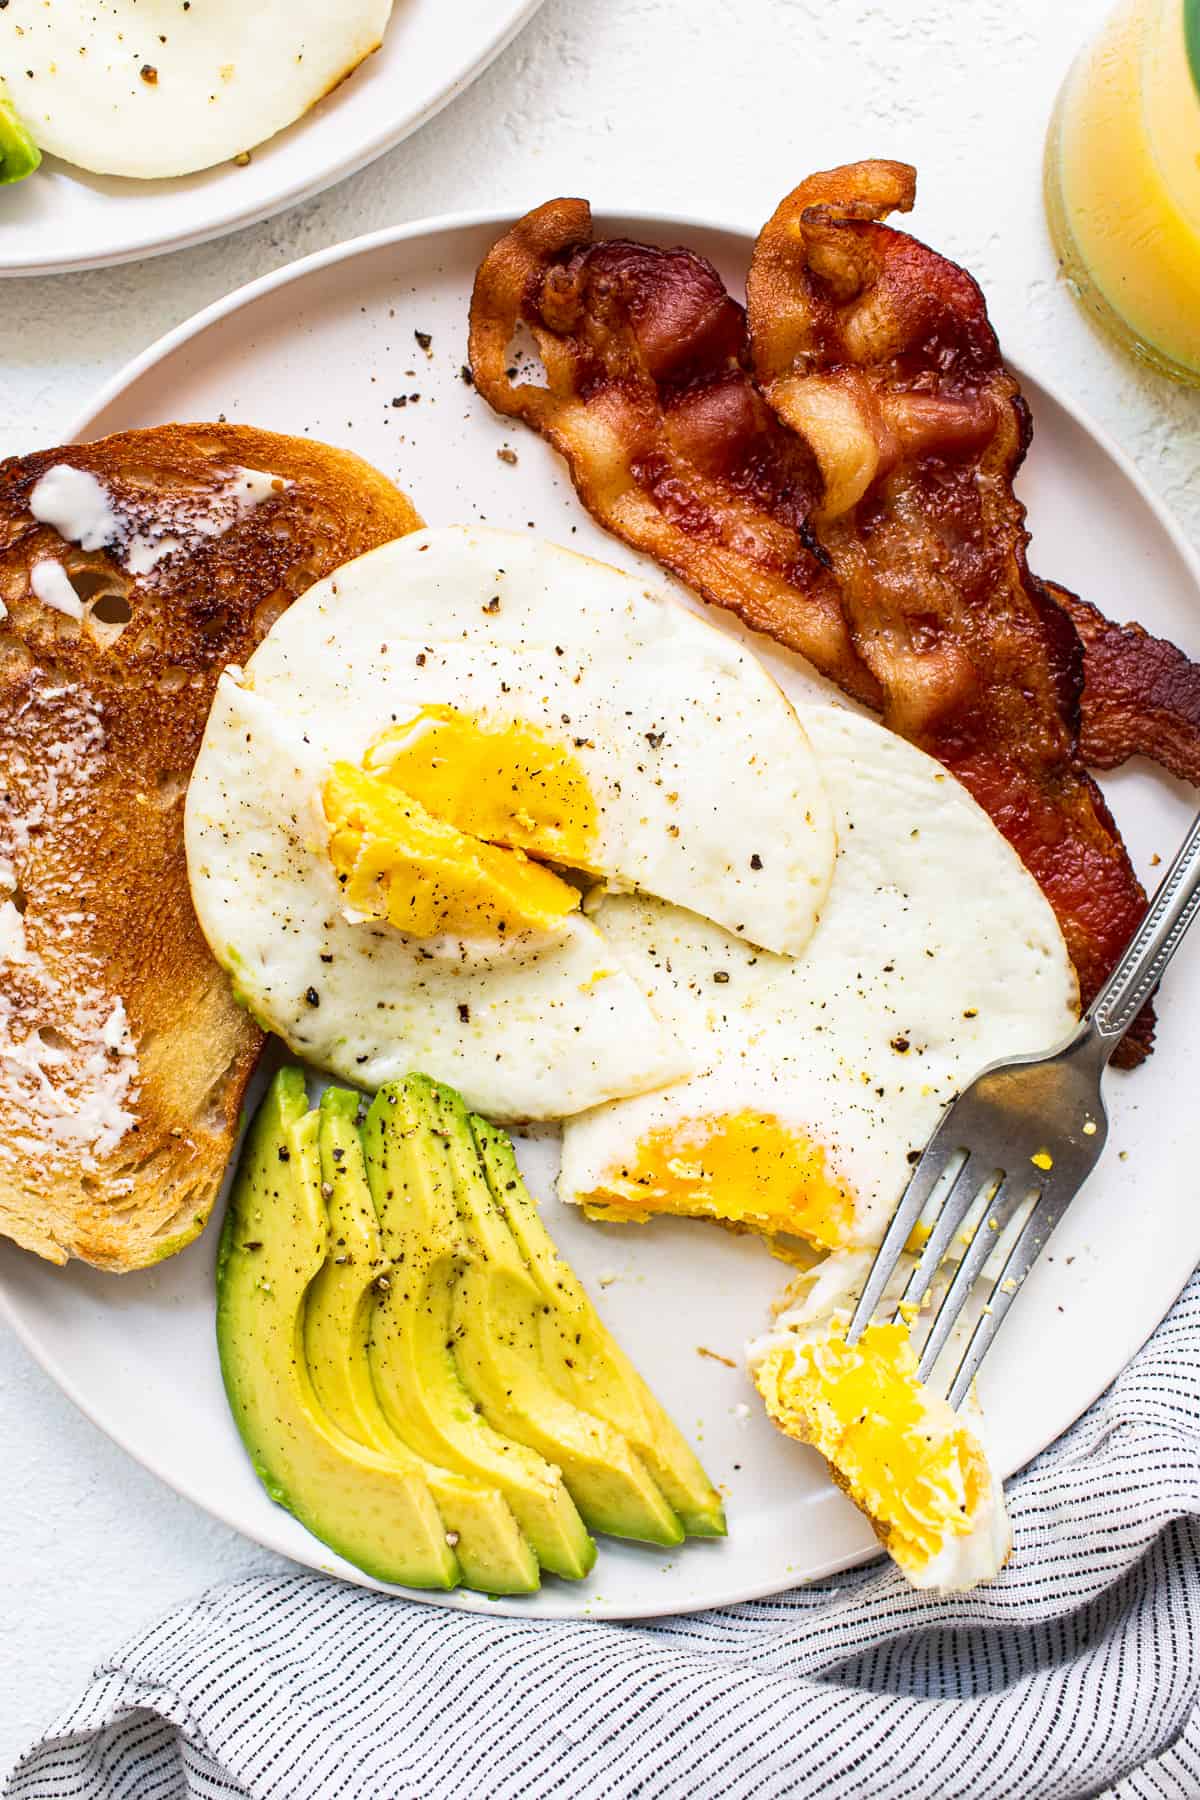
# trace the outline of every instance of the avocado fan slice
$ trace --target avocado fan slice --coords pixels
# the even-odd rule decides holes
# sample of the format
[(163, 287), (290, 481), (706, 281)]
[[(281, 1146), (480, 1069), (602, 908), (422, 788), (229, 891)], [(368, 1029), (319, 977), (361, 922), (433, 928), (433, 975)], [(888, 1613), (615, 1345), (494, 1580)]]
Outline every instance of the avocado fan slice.
[(322, 1189), (329, 1221), (331, 1253), (309, 1288), (305, 1314), (305, 1349), (314, 1388), (327, 1415), (351, 1437), (424, 1476), (457, 1555), (463, 1584), (492, 1595), (535, 1592), (540, 1581), (537, 1562), (500, 1490), (423, 1460), (390, 1427), (373, 1388), (367, 1352), (377, 1290), (391, 1284), (392, 1270), (384, 1257), (380, 1233), (367, 1181), (364, 1153), (357, 1123), (360, 1095), (331, 1086), (321, 1095), (318, 1135)]
[(721, 1537), (727, 1532), (721, 1499), (685, 1437), (603, 1323), (579, 1279), (559, 1253), (524, 1182), (507, 1133), (474, 1114), (470, 1125), (493, 1197), (503, 1213), (546, 1305), (540, 1319), (545, 1370), (559, 1391), (624, 1434), (651, 1474), (690, 1536)]
[(445, 1143), (424, 1110), (425, 1087), (411, 1076), (380, 1088), (362, 1127), (369, 1186), (381, 1230), (384, 1253), (392, 1267), (389, 1289), (376, 1298), (368, 1355), (374, 1384), (385, 1415), (399, 1435), (425, 1458), (500, 1488), (543, 1568), (573, 1580), (585, 1576), (595, 1561), (596, 1549), (556, 1466), (486, 1423), (463, 1385), (452, 1350), (454, 1287), (470, 1251), (456, 1209)]
[(426, 1480), (389, 1457), (355, 1442), (326, 1416), (316, 1396), (304, 1355), (304, 1306), (309, 1285), (327, 1258), (328, 1228), (321, 1192), (316, 1113), (307, 1114), (304, 1081), (300, 1070), (286, 1067), (275, 1076), (248, 1132), (226, 1212), (218, 1253), (216, 1329), (222, 1374), (233, 1417), (259, 1477), (271, 1498), (294, 1514), (321, 1541), (378, 1580), (414, 1587), (454, 1588), (460, 1571)]
[(40, 151), (7, 95), (4, 85), (0, 80), (0, 185), (17, 182), (31, 174), (39, 167), (41, 160)]
[(424, 1087), (426, 1112), (444, 1135), (452, 1176), (454, 1197), (471, 1247), (453, 1294), (454, 1355), (464, 1382), (492, 1426), (534, 1449), (561, 1468), (568, 1489), (590, 1530), (667, 1546), (682, 1542), (684, 1529), (644, 1465), (620, 1432), (554, 1388), (544, 1366), (539, 1324), (545, 1304), (503, 1214), (494, 1202), (471, 1130), (469, 1111), (457, 1092), (433, 1082), (414, 1077)]

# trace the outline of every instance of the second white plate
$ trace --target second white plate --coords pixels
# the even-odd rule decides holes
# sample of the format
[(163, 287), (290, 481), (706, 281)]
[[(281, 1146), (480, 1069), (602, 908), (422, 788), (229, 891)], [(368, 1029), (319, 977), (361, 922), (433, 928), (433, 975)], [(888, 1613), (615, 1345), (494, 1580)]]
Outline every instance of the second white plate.
[[(153, 348), (77, 424), (81, 436), (170, 419), (228, 418), (350, 445), (406, 487), (430, 524), (480, 520), (539, 533), (662, 581), (663, 577), (592, 526), (560, 463), (536, 438), (495, 418), (462, 377), (467, 304), (474, 268), (501, 223), (490, 219), (419, 225), (323, 253), (228, 298)], [(766, 1594), (846, 1567), (875, 1551), (870, 1530), (830, 1484), (816, 1455), (783, 1439), (767, 1423), (747, 1378), (739, 1365), (743, 1341), (760, 1329), (786, 1274), (757, 1243), (686, 1221), (620, 1229), (593, 1225), (552, 1200), (553, 1138), (520, 1146), (554, 1232), (625, 1344), (689, 1433), (728, 1497), (730, 1538), (666, 1553), (605, 1541), (594, 1575), (579, 1587), (550, 1581), (535, 1599), (497, 1604), (463, 1592), (433, 1603), (544, 1616), (634, 1617), (708, 1607)], [(1155, 1057), (1140, 1073), (1110, 1080), (1113, 1130), (1106, 1158), (1016, 1304), (981, 1383), (1000, 1466), (1011, 1473), (1061, 1432), (1112, 1379), (1160, 1319), (1200, 1258), (1200, 1220), (1191, 1173), (1200, 1163), (1200, 1122), (1188, 1069), (1187, 1022), (1200, 1011), (1200, 956), (1190, 945), (1170, 974)], [(214, 1227), (193, 1248), (157, 1270), (114, 1279), (75, 1265), (62, 1272), (0, 1245), (0, 1306), (42, 1365), (105, 1431), (185, 1495), (260, 1543), (299, 1561), (365, 1582), (265, 1497), (224, 1405), (213, 1336)], [(1123, 459), (1043, 384), (1025, 372), (1037, 433), (1022, 485), (1034, 530), (1034, 566), (1069, 583), (1105, 608), (1199, 649), (1197, 568), (1187, 548)], [(1132, 767), (1105, 785), (1141, 870), (1153, 882), (1152, 856), (1169, 853), (1191, 814), (1191, 796), (1146, 768)], [(638, 218), (601, 223), (660, 243), (685, 242), (710, 256), (736, 290), (745, 274), (751, 238), (688, 221)], [(796, 662), (759, 639), (755, 647), (790, 693), (807, 697), (826, 690)]]
[(33, 177), (0, 192), (0, 276), (39, 275), (111, 265), (190, 246), (258, 222), (354, 173), (403, 140), (471, 84), (542, 4), (537, 0), (396, 0), (382, 48), (300, 120), (256, 149), (244, 168), (228, 163), (175, 180), (143, 181), (91, 174), (48, 157)]

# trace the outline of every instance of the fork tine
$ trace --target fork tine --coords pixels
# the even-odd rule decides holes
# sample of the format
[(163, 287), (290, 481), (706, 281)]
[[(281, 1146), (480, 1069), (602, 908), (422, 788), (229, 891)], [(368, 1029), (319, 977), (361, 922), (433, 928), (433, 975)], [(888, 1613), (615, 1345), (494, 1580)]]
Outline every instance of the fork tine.
[(1045, 1188), (1013, 1246), (988, 1299), (987, 1305), (967, 1344), (948, 1392), (949, 1403), (956, 1409), (960, 1406), (979, 1367), (1012, 1303), (1055, 1227), (1067, 1209), (1077, 1189), (1069, 1182), (1063, 1188)]
[(846, 1342), (853, 1345), (869, 1321), (891, 1278), (909, 1237), (936, 1187), (955, 1157), (964, 1154), (961, 1146), (944, 1139), (940, 1126), (914, 1169), (876, 1254), (846, 1333)]
[(928, 1239), (924, 1245), (902, 1297), (907, 1302), (921, 1303), (952, 1243), (989, 1183), (1001, 1178), (1003, 1172), (971, 1152), (966, 1158), (943, 1202)]
[(941, 1301), (920, 1354), (918, 1374), (923, 1381), (928, 1379), (989, 1256), (995, 1249), (999, 1236), (1023, 1204), (1038, 1197), (1039, 1189), (1006, 1177), (991, 1196)]

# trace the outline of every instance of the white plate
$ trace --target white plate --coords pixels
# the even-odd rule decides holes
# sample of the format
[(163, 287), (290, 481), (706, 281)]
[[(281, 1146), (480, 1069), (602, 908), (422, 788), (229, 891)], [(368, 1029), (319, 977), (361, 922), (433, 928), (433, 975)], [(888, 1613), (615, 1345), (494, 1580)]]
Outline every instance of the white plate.
[[(430, 524), (477, 520), (532, 530), (625, 566), (647, 568), (587, 519), (557, 458), (530, 433), (499, 421), (461, 378), (467, 298), (476, 261), (498, 231), (493, 220), (452, 220), (404, 228), (320, 254), (239, 292), (164, 339), (113, 384), (77, 426), (83, 437), (159, 420), (225, 417), (349, 444), (409, 488)], [(549, 1198), (555, 1147), (547, 1141), (522, 1145), (524, 1160), (561, 1244), (728, 1494), (730, 1538), (667, 1553), (605, 1542), (593, 1576), (579, 1588), (550, 1580), (536, 1599), (496, 1604), (462, 1593), (435, 1603), (546, 1616), (648, 1616), (761, 1596), (859, 1562), (875, 1548), (865, 1523), (830, 1486), (814, 1453), (786, 1441), (767, 1424), (744, 1372), (697, 1354), (700, 1346), (736, 1361), (745, 1338), (760, 1329), (785, 1273), (757, 1243), (690, 1221), (621, 1228), (593, 1225)], [(1113, 1133), (1104, 1162), (1014, 1308), (982, 1382), (1000, 1465), (1011, 1473), (1067, 1427), (1128, 1360), (1164, 1313), (1200, 1257), (1200, 1219), (1191, 1172), (1200, 1160), (1200, 1124), (1185, 1031), (1200, 1009), (1200, 947), (1192, 944), (1171, 973), (1154, 1059), (1137, 1076), (1110, 1079)], [(361, 1582), (259, 1488), (224, 1405), (213, 1340), (213, 1262), (218, 1232), (212, 1227), (195, 1246), (157, 1270), (113, 1279), (76, 1265), (62, 1272), (0, 1245), (0, 1304), (32, 1353), (97, 1424), (176, 1489), (270, 1549)], [(1038, 431), (1022, 484), (1034, 528), (1035, 566), (1074, 585), (1101, 605), (1198, 648), (1196, 562), (1121, 456), (1040, 381), (1024, 376)], [(1192, 810), (1187, 793), (1142, 767), (1106, 784), (1141, 869), (1172, 849)], [(618, 221), (634, 235), (691, 245), (711, 256), (735, 287), (747, 266), (750, 238), (687, 221)], [(759, 639), (757, 649), (793, 694), (825, 691), (811, 676)], [(431, 357), (419, 350), (414, 331), (433, 333)], [(511, 467), (495, 453), (510, 442), (520, 459)]]
[(382, 48), (304, 117), (253, 151), (247, 167), (227, 163), (186, 177), (151, 182), (91, 174), (48, 156), (33, 177), (0, 191), (0, 276), (39, 275), (111, 265), (193, 245), (262, 220), (352, 174), (398, 144), (470, 85), (540, 7), (542, 0), (397, 0)]

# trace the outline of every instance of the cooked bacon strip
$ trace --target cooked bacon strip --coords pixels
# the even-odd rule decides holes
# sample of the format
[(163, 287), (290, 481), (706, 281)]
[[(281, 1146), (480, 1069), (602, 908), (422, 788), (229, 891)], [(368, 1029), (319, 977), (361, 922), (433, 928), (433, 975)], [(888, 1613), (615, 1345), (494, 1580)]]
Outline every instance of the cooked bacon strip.
[[(808, 522), (819, 488), (818, 470), (805, 444), (780, 425), (755, 390), (748, 371), (744, 315), (708, 262), (684, 249), (664, 250), (623, 241), (591, 244), (591, 211), (583, 199), (552, 200), (525, 217), (489, 252), (477, 275), (470, 313), (470, 358), (476, 386), (497, 411), (532, 424), (565, 457), (584, 504), (603, 525), (668, 568), (713, 604), (730, 607), (750, 625), (803, 654), (819, 668), (837, 666), (845, 690), (874, 707), (881, 703), (879, 688), (853, 647), (842, 613), (841, 598)], [(547, 380), (545, 387), (512, 379), (509, 346), (521, 321), (534, 332)]]
[[(470, 353), (477, 388), (499, 412), (526, 420), (564, 454), (583, 502), (603, 525), (677, 574), (700, 593), (792, 649), (952, 769), (969, 786), (1042, 884), (1062, 923), (1086, 999), (1093, 994), (1139, 920), (1145, 898), (1102, 798), (1075, 756), (1082, 660), (1072, 624), (1026, 570), (1023, 514), (1010, 485), (1029, 438), (1028, 413), (999, 356), (978, 288), (962, 271), (877, 220), (876, 213), (911, 203), (912, 172), (897, 164), (869, 164), (815, 179), (783, 206), (761, 239), (750, 299), (760, 324), (758, 385), (743, 313), (707, 262), (683, 249), (663, 250), (622, 241), (592, 243), (590, 212), (582, 200), (553, 201), (520, 221), (486, 256), (472, 295)], [(547, 385), (514, 379), (508, 351), (520, 323), (533, 331)], [(1147, 1016), (1130, 1056), (1144, 1055), (1153, 1027)]]
[(1095, 992), (1138, 923), (1145, 897), (1107, 809), (1077, 749), (1083, 667), (1053, 593), (1029, 576), (1025, 514), (1012, 485), (1032, 433), (1028, 409), (1002, 360), (982, 294), (969, 274), (883, 221), (891, 211), (912, 209), (916, 173), (907, 165), (875, 161), (812, 176), (784, 200), (760, 235), (747, 283), (749, 335), (757, 384), (774, 411), (814, 450), (823, 482), (815, 520), (840, 590), (852, 640), (884, 691), (884, 720), (955, 771), (1018, 850), (1054, 905), (1077, 968), (1085, 1001)]
[(1147, 756), (1183, 780), (1200, 786), (1200, 667), (1169, 641), (1153, 637), (1135, 621), (1121, 626), (1107, 619), (1097, 608), (1056, 583), (1044, 583), (1055, 601), (1070, 617), (1083, 645), (1085, 674), (1080, 739), (1080, 755), (1089, 767), (1110, 770), (1136, 755)]

